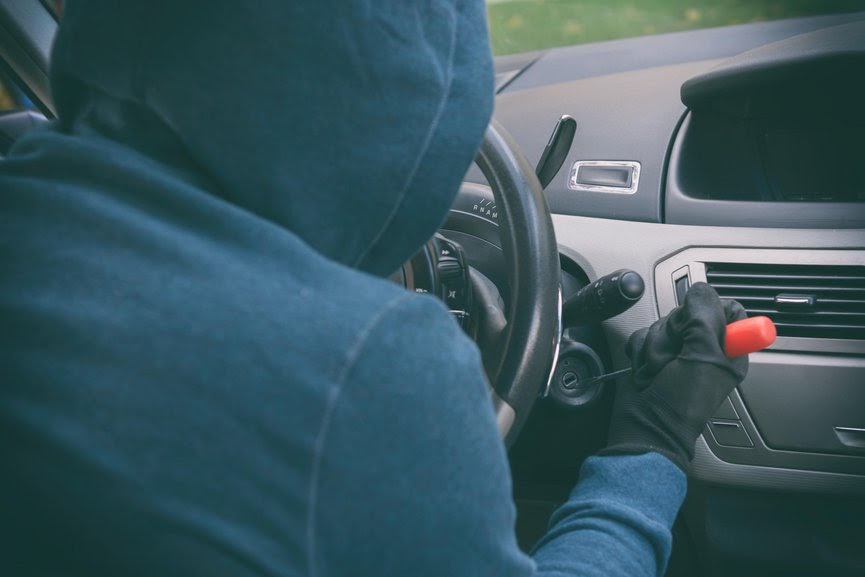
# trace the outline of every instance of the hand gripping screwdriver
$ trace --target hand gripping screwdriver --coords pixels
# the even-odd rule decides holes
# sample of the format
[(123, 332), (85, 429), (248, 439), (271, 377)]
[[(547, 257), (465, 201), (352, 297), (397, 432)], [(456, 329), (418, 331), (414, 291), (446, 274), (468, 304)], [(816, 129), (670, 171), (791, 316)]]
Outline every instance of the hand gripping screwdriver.
[[(724, 346), (725, 354), (731, 358), (745, 355), (759, 351), (769, 346), (775, 341), (777, 334), (776, 328), (771, 319), (765, 316), (756, 316), (728, 324), (725, 333)], [(595, 384), (611, 380), (628, 375), (633, 371), (632, 366), (621, 370), (591, 378), (581, 383), (581, 387), (588, 387)]]

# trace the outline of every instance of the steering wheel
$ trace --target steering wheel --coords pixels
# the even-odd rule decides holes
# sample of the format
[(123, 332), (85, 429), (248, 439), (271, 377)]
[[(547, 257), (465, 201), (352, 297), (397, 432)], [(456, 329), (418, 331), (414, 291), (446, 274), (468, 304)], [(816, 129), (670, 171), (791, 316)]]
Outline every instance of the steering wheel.
[(557, 354), (561, 330), (561, 277), (559, 255), (550, 213), (534, 170), (511, 137), (494, 119), (486, 131), (485, 137), (475, 161), (490, 185), (498, 210), (499, 234), (509, 288), (505, 326), (490, 350), (483, 350), (487, 375), (493, 387), (493, 401), (500, 432), (508, 447), (516, 439), (534, 404), (549, 382)]

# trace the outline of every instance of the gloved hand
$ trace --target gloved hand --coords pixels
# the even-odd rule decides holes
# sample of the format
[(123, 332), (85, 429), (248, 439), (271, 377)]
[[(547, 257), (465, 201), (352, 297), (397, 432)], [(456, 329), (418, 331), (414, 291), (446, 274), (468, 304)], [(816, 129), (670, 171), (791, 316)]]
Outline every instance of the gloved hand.
[(704, 283), (695, 283), (686, 294), (685, 303), (648, 328), (637, 331), (630, 337), (626, 349), (634, 370), (631, 377), (619, 381), (609, 434), (608, 445), (600, 454), (639, 454), (654, 451), (665, 455), (684, 471), (694, 454), (695, 443), (706, 422), (738, 383), (746, 377), (749, 357), (727, 358), (723, 349), (726, 324), (746, 318), (746, 313), (738, 302), (729, 300), (721, 301), (714, 289)]

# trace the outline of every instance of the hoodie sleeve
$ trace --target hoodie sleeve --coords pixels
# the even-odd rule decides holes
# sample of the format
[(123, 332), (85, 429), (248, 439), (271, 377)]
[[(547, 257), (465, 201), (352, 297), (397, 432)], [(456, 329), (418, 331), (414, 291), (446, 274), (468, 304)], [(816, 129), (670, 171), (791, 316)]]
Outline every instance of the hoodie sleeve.
[(664, 574), (672, 547), (671, 528), (686, 493), (686, 478), (683, 472), (667, 458), (657, 453), (639, 455), (591, 457), (583, 464), (579, 481), (567, 501), (553, 514), (548, 531), (536, 546), (533, 555), (537, 568), (537, 574), (551, 577), (582, 576), (659, 576)]
[(670, 528), (684, 493), (684, 474), (659, 455), (593, 458), (586, 462), (579, 485), (554, 517), (550, 529), (531, 558), (519, 549), (514, 533), (515, 515), (506, 453), (497, 433), (487, 385), (476, 348), (432, 299), (409, 297), (390, 306), (361, 336), (340, 383), (335, 383), (328, 417), (318, 436), (317, 462), (310, 491), (308, 574), (312, 576), (359, 575), (467, 576), (526, 577), (533, 575), (648, 575), (662, 572), (670, 552)]

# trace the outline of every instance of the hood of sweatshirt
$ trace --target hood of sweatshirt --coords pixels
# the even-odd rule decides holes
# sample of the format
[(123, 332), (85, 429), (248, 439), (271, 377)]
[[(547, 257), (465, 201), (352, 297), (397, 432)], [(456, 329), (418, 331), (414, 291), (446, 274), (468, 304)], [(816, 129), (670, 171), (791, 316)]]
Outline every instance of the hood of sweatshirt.
[(94, 131), (169, 164), (180, 164), (204, 177), (208, 192), (293, 232), (326, 258), (373, 274), (386, 276), (412, 255), (441, 224), (479, 145), (492, 110), (493, 76), (483, 0), (384, 1), (318, 0), (314, 2), (197, 0), (136, 0), (125, 2), (69, 0), (53, 52), (51, 82), (62, 128), (72, 133)]

